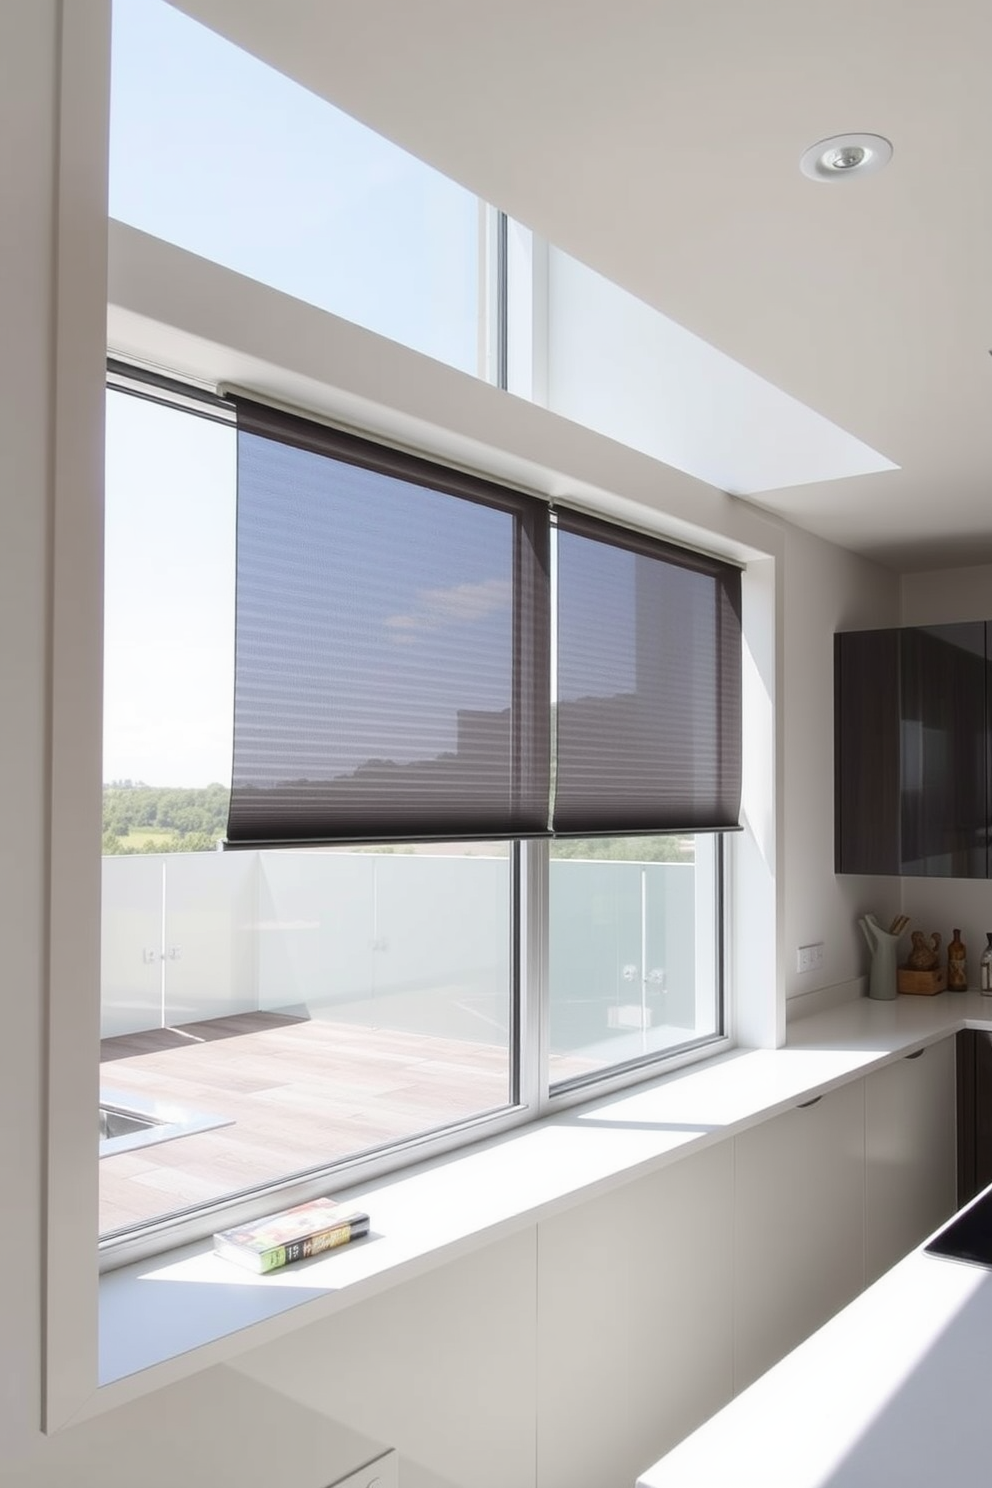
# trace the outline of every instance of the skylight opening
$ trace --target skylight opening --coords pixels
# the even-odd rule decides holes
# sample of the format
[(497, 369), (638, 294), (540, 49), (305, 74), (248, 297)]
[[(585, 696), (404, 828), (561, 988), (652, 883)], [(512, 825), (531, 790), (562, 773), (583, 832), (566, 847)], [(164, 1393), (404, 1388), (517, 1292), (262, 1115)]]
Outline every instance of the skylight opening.
[[(706, 482), (740, 496), (897, 468), (891, 460), (560, 249), (546, 248), (547, 274), (535, 274), (536, 248), (529, 230), (512, 222), (500, 273), (494, 208), (292, 80), (160, 0), (131, 5), (118, 1), (114, 8), (110, 213), (124, 222), (471, 374), (495, 379), (492, 351), (506, 325), (509, 390)], [(497, 279), (510, 285), (505, 317), (492, 288)]]

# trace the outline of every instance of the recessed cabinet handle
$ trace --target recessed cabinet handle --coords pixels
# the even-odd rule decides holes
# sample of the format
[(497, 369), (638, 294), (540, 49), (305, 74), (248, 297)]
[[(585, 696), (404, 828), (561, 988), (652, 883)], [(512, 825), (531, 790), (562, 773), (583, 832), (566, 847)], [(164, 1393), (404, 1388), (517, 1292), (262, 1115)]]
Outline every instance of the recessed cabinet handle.
[(925, 1054), (926, 1050), (924, 1047), (904, 1057), (907, 1060), (914, 1060), (920, 1058)]
[(819, 1095), (809, 1100), (801, 1103), (800, 1102), (796, 1109), (806, 1109), (816, 1104), (823, 1099), (822, 1095)]

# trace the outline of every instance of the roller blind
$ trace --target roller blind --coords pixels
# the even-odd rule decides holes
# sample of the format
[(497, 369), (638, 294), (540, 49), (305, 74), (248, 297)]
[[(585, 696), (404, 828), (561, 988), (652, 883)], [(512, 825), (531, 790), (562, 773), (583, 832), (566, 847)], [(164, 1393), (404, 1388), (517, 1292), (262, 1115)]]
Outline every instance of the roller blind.
[(228, 842), (242, 844), (526, 836), (547, 832), (549, 788), (548, 534), (546, 509), (530, 497), (239, 398), (234, 755)]
[(741, 788), (741, 645), (740, 572), (729, 565), (576, 513), (558, 514), (557, 569), (556, 765), (553, 828), (560, 835), (628, 835), (637, 833), (729, 829), (738, 826)]
[(740, 573), (731, 566), (577, 513), (559, 512), (513, 490), (239, 398), (234, 759), (228, 842), (239, 845), (603, 835), (732, 829), (738, 825), (741, 776), (741, 670)]

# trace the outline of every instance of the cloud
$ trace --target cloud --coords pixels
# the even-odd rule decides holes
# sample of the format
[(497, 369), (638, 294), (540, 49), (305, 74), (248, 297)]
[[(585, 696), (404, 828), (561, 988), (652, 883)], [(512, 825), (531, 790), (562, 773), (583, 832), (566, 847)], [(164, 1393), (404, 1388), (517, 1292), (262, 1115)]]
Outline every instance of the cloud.
[(463, 583), (446, 588), (418, 591), (416, 609), (410, 613), (388, 616), (384, 622), (396, 644), (413, 644), (419, 633), (436, 631), (452, 625), (475, 623), (509, 607), (512, 593), (511, 582), (507, 579), (492, 578), (476, 583)]

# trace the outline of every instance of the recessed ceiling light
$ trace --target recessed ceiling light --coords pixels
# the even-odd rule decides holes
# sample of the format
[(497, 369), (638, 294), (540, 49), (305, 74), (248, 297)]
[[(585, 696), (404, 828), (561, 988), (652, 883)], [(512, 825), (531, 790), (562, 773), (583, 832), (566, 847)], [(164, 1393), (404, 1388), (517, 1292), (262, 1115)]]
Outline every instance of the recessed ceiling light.
[(863, 133), (853, 133), (832, 137), (818, 142), (805, 151), (801, 158), (800, 167), (804, 175), (816, 181), (841, 181), (875, 172), (884, 167), (892, 157), (892, 144), (882, 136)]

